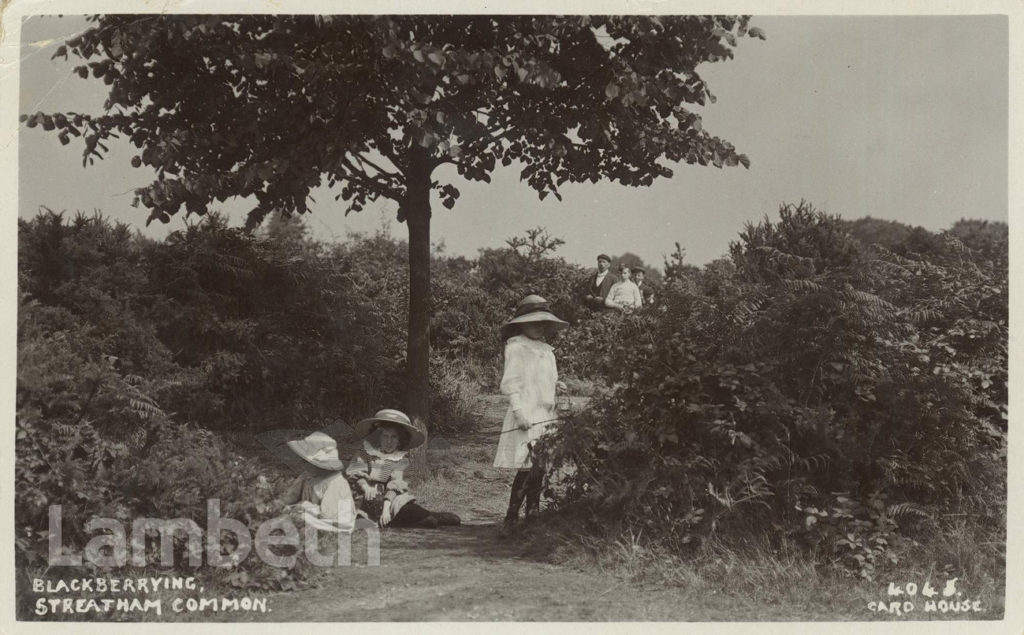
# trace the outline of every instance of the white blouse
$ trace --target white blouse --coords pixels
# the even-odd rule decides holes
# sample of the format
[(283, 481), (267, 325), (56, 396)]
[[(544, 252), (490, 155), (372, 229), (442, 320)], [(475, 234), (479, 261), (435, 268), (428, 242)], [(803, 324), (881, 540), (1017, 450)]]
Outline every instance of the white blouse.
[(605, 301), (606, 306), (614, 308), (624, 307), (629, 308), (638, 308), (642, 306), (642, 296), (639, 289), (635, 283), (630, 280), (623, 280), (612, 286)]

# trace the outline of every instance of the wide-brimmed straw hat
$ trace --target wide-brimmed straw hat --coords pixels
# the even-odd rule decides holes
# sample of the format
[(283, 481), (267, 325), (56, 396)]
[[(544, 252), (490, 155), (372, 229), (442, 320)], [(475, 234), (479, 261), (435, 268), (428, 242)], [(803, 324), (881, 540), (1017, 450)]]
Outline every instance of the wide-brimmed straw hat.
[(500, 327), (501, 338), (505, 340), (514, 335), (519, 328), (513, 325), (535, 322), (541, 322), (548, 323), (559, 329), (568, 326), (568, 323), (558, 318), (550, 312), (549, 304), (543, 297), (533, 294), (522, 299), (517, 306), (514, 317)]
[(360, 421), (353, 426), (353, 437), (360, 439), (365, 438), (382, 424), (394, 424), (399, 426), (407, 433), (408, 441), (404, 447), (398, 448), (404, 450), (410, 450), (418, 447), (426, 441), (426, 434), (401, 411), (392, 409), (381, 409), (373, 416)]
[(296, 454), (307, 462), (319, 468), (332, 471), (339, 471), (344, 469), (344, 464), (339, 457), (337, 445), (335, 439), (326, 433), (319, 431), (311, 434), (304, 438), (287, 442), (287, 446)]

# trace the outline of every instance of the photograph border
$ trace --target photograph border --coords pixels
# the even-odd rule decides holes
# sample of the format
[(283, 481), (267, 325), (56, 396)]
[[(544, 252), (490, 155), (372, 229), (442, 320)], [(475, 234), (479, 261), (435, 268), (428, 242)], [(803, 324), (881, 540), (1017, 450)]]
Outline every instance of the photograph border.
[[(14, 621), (14, 560), (13, 539), (15, 374), (17, 317), (17, 258), (19, 91), (20, 32), (22, 19), (31, 15), (102, 13), (404, 13), (411, 7), (403, 2), (368, 3), (282, 0), (260, 3), (217, 0), (206, 2), (131, 2), (106, 0), (54, 1), (10, 1), (0, 7), (2, 74), (0, 89), (0, 126), (5, 140), (0, 158), (0, 174), (4, 195), (1, 199), (8, 230), (0, 234), (0, 250), (8, 276), (0, 294), (3, 311), (4, 352), (7, 357), (0, 400), (10, 419), (0, 444), (4, 470), (0, 482), (2, 508), (0, 564), (4, 589), (0, 620), (0, 633), (88, 632), (134, 632), (153, 633), (181, 629), (183, 623), (21, 622)], [(1024, 253), (1019, 220), (1024, 180), (1021, 148), (1024, 137), (1021, 115), (1021, 82), (1012, 78), (1023, 78), (1024, 3), (1004, 1), (964, 2), (902, 2), (897, 6), (876, 0), (853, 3), (831, 1), (825, 2), (577, 2), (565, 7), (564, 13), (748, 13), (756, 15), (934, 15), (1007, 14), (1009, 25), (1008, 221), (1010, 234), (1010, 413), (1020, 413), (1024, 398), (1012, 389), (1024, 372), (1020, 327), (1020, 294), (1021, 270), (1015, 254)], [(1008, 468), (1006, 612), (1002, 621), (862, 622), (814, 622), (811, 627), (827, 626), (827, 632), (991, 632), (1021, 632), (1024, 627), (1024, 605), (1011, 599), (1024, 597), (1023, 549), (1024, 543), (1024, 518), (1021, 503), (1024, 444), (1015, 440), (1009, 444)], [(571, 632), (614, 631), (697, 629), (703, 632), (782, 632), (804, 627), (808, 623), (754, 622), (656, 624), (600, 623), (577, 624)], [(425, 14), (460, 13), (551, 13), (552, 4), (539, 2), (486, 3), (446, 0)], [(199, 632), (225, 632), (240, 628), (254, 632), (276, 632), (280, 623), (190, 623), (185, 628)], [(477, 632), (482, 622), (417, 624), (416, 628), (425, 632)], [(412, 626), (405, 623), (351, 623), (356, 629), (379, 628), (391, 633)], [(518, 632), (522, 627), (515, 623), (489, 623), (486, 628), (498, 632)], [(304, 623), (311, 633), (337, 630), (337, 623)], [(541, 625), (533, 622), (532, 628), (565, 630), (569, 624)]]

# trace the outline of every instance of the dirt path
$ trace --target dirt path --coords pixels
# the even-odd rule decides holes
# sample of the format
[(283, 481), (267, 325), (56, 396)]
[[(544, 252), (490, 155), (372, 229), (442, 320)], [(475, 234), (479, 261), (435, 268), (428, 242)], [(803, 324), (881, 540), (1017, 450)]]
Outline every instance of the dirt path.
[[(807, 607), (785, 606), (750, 598), (741, 601), (727, 589), (692, 589), (635, 583), (589, 563), (585, 569), (555, 563), (552, 554), (558, 546), (542, 535), (540, 525), (526, 525), (519, 536), (500, 540), (496, 531), (508, 500), (511, 472), (490, 467), (506, 404), (502, 396), (492, 395), (480, 398), (479, 414), (481, 425), (476, 431), (447, 438), (452, 447), (429, 453), (430, 477), (419, 483), (410, 478), (420, 503), (429, 508), (456, 511), (465, 523), (460, 527), (437, 529), (384, 529), (380, 534), (380, 565), (366, 566), (366, 538), (357, 531), (350, 551), (355, 564), (323, 569), (318, 587), (267, 596), (269, 613), (207, 614), (201, 619), (219, 621), (330, 622), (397, 621), (755, 621), (787, 620), (801, 614), (816, 619), (864, 619), (844, 597), (807, 597), (800, 601)], [(822, 615), (823, 600), (832, 608)]]
[(493, 526), (469, 526), (443, 531), (412, 530), (387, 532), (382, 541), (381, 566), (342, 568), (316, 590), (279, 596), (271, 600), (271, 619), (287, 621), (363, 621), (558, 620), (593, 620), (622, 619), (624, 605), (641, 601), (639, 594), (623, 596), (620, 583), (612, 579), (600, 580), (578, 571), (569, 571), (519, 554), (514, 543), (496, 540)]
[[(460, 514), (465, 522), (460, 527), (431, 530), (404, 529), (381, 532), (380, 566), (352, 565), (327, 570), (318, 588), (274, 595), (269, 598), (270, 613), (252, 618), (279, 621), (362, 621), (537, 620), (562, 621), (667, 619), (664, 603), (651, 596), (653, 589), (630, 588), (623, 580), (597, 570), (582, 571), (550, 563), (550, 545), (538, 547), (535, 541), (497, 538), (497, 525), (507, 502), (510, 473), (489, 467), (506, 404), (501, 396), (483, 396), (480, 402), (481, 428), (475, 432), (448, 439), (453, 448), (430, 458), (432, 464), (442, 463), (441, 476), (462, 484), (462, 491), (450, 500), (440, 500), (441, 493), (417, 492), (427, 507), (447, 508)], [(365, 562), (365, 541), (356, 540), (352, 549), (353, 560)], [(458, 456), (446, 469), (444, 453)], [(671, 611), (675, 619), (681, 619), (677, 611)]]

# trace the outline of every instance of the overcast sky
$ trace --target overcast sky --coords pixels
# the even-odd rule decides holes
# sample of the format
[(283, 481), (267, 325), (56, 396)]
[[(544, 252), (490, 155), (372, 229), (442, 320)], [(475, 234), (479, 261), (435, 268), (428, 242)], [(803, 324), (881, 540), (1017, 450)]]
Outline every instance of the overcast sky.
[[(899, 17), (755, 17), (751, 23), (765, 30), (767, 41), (743, 38), (732, 61), (700, 67), (718, 101), (702, 111), (705, 129), (734, 143), (752, 162), (750, 170), (679, 165), (674, 176), (643, 189), (605, 183), (563, 187), (563, 203), (550, 197), (542, 203), (512, 167), (495, 169), (490, 185), (464, 182), (441, 171), (463, 191), (454, 211), (434, 205), (433, 241), (443, 241), (449, 253), (470, 256), (538, 225), (567, 241), (559, 253), (571, 261), (590, 265), (598, 252), (639, 254), (649, 265), (659, 266), (677, 241), (685, 248), (688, 262), (699, 265), (725, 254), (745, 222), (776, 216), (779, 204), (806, 199), (820, 209), (852, 219), (867, 216), (896, 220), (938, 231), (962, 217), (1007, 221), (1008, 25), (1002, 16)], [(153, 172), (129, 167), (130, 148), (115, 144), (106, 160), (83, 169), (80, 142), (61, 147), (55, 133), (21, 127), (19, 139), (19, 215), (32, 217), (42, 205), (58, 210), (99, 210), (159, 238), (185, 225), (182, 213), (169, 224), (144, 227), (147, 211), (130, 207), (132, 189), (152, 181)], [(106, 92), (102, 81), (81, 79), (70, 72), (75, 63), (49, 59), (63, 38), (86, 27), (82, 17), (30, 18), (22, 28), (21, 112), (100, 111)], [(394, 220), (395, 203), (381, 202), (347, 218), (332, 194), (320, 193), (307, 222), (317, 237), (342, 239), (348, 230), (373, 231), (389, 221), (394, 235), (405, 237), (405, 228)], [(238, 200), (222, 205), (240, 225), (252, 203)]]

